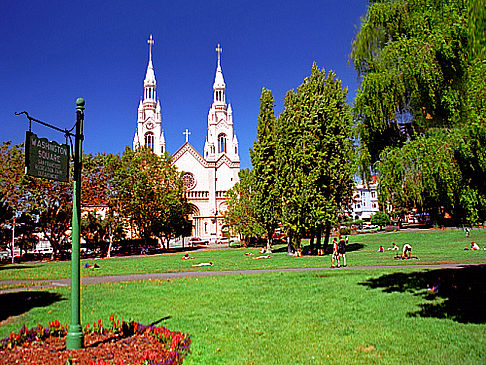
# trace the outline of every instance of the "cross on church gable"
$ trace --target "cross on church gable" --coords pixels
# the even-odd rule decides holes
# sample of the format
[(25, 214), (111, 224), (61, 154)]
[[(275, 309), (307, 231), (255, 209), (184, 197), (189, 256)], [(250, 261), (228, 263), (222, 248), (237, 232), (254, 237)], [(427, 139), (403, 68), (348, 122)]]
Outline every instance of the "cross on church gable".
[(188, 142), (188, 138), (191, 133), (191, 132), (188, 131), (188, 129), (186, 129), (185, 132), (182, 133), (186, 136), (186, 143)]

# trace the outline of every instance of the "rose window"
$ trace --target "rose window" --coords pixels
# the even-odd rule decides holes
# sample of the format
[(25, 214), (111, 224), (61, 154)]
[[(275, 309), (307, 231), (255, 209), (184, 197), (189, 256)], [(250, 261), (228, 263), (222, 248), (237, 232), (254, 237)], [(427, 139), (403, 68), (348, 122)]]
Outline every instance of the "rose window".
[(196, 185), (196, 181), (192, 173), (188, 172), (186, 172), (183, 176), (184, 185), (185, 185), (187, 189), (192, 189)]

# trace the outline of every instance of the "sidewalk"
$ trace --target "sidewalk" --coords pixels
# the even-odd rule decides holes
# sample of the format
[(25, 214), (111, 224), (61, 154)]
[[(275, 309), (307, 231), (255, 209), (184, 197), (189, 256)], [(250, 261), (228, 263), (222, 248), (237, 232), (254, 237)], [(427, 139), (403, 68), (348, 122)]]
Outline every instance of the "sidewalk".
[[(152, 273), (124, 275), (108, 276), (86, 277), (81, 277), (81, 285), (90, 285), (103, 283), (124, 282), (146, 280), (161, 280), (197, 277), (220, 276), (227, 275), (250, 275), (277, 272), (321, 271), (331, 270), (335, 272), (345, 270), (394, 269), (413, 268), (422, 269), (458, 269), (471, 266), (481, 266), (486, 264), (482, 263), (477, 264), (447, 264), (425, 265), (401, 265), (379, 266), (349, 266), (345, 268), (332, 268), (327, 267), (311, 268), (290, 268), (272, 269), (250, 270), (212, 271), (188, 271), (164, 273)], [(33, 283), (36, 285), (7, 289), (0, 289), (0, 294), (12, 292), (25, 291), (44, 288), (66, 287), (70, 286), (70, 279), (54, 279), (52, 280), (20, 280), (0, 281), (0, 286), (6, 285), (29, 284)]]

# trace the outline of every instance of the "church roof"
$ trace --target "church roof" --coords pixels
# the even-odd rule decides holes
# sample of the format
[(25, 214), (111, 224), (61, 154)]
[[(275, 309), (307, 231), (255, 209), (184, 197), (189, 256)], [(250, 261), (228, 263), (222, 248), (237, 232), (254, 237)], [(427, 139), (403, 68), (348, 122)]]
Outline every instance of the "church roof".
[(223, 154), (215, 161), (210, 162), (203, 158), (203, 157), (189, 142), (185, 142), (176, 152), (173, 156), (173, 163), (176, 163), (184, 154), (188, 153), (194, 157), (203, 167), (207, 168), (212, 167), (216, 167), (218, 168), (224, 164), (230, 167), (239, 169), (240, 165), (239, 161), (231, 161), (227, 155)]

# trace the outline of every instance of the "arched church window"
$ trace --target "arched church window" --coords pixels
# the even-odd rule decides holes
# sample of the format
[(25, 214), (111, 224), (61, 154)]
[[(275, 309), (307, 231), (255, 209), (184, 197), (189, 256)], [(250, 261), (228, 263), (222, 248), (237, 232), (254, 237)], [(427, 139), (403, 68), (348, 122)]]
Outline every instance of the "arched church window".
[(145, 147), (147, 147), (151, 149), (153, 152), (154, 144), (154, 136), (152, 132), (147, 132), (145, 135), (144, 142), (145, 140)]
[(226, 147), (226, 135), (223, 133), (221, 133), (218, 137), (218, 153), (225, 153), (227, 152)]

